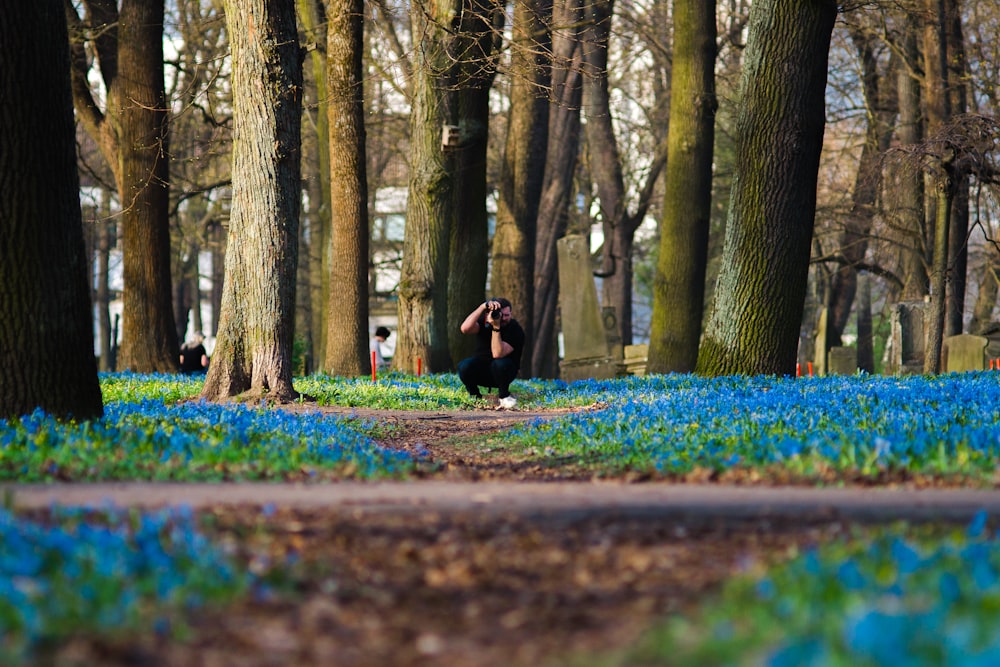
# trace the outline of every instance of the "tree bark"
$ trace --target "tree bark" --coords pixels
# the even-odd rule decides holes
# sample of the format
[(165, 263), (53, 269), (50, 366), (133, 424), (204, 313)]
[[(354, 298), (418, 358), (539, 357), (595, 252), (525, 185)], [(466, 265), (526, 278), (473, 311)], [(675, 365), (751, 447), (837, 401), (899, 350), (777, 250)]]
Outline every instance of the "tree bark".
[[(929, 246), (924, 218), (925, 214), (923, 176), (919, 169), (896, 163), (892, 168), (893, 187), (888, 188), (887, 195), (890, 206), (894, 211), (894, 226), (900, 247), (899, 272), (903, 280), (903, 288), (900, 298), (905, 301), (921, 301), (929, 292), (928, 260)], [(920, 70), (916, 20), (912, 14), (906, 14), (901, 49), (904, 63), (899, 70), (898, 84), (899, 104), (899, 125), (897, 129), (897, 139), (901, 147), (915, 146), (924, 140), (921, 87), (914, 73)]]
[(328, 23), (323, 19), (328, 11), (324, 7), (325, 0), (295, 0), (304, 33), (318, 44), (309, 52), (316, 92), (315, 128), (318, 164), (315, 191), (310, 193), (309, 238), (308, 268), (310, 275), (308, 298), (310, 305), (310, 326), (311, 354), (318, 364), (326, 358), (326, 338), (329, 319), (331, 260), (330, 230), (331, 218), (330, 136), (327, 104), (330, 97), (327, 87), (327, 73), (326, 50), (328, 46)]
[[(549, 108), (547, 92), (551, 79), (551, 33), (548, 25), (552, 17), (552, 0), (517, 0), (514, 4), (511, 53), (511, 96), (504, 155), (501, 167), (498, 208), (491, 257), (492, 261), (491, 286), (493, 294), (508, 298), (512, 302), (515, 315), (526, 332), (533, 331), (534, 290), (533, 279), (537, 216), (545, 171)], [(529, 337), (523, 355), (525, 360), (531, 360), (532, 342)]]
[(234, 107), (233, 192), (218, 339), (202, 394), (205, 399), (218, 401), (235, 397), (289, 401), (299, 396), (292, 386), (292, 355), (300, 199), (300, 139), (302, 73), (293, 0), (225, 0), (226, 23), (232, 51)]
[(716, 293), (716, 305), (699, 352), (697, 371), (707, 374), (793, 374), (805, 295), (815, 211), (817, 175), (825, 122), (824, 100), (828, 49), (837, 9), (834, 0), (788, 3), (777, 0), (761, 0), (752, 4), (737, 126), (737, 161), (721, 270)]
[(538, 213), (534, 279), (535, 295), (533, 317), (534, 330), (532, 334), (531, 375), (535, 377), (558, 377), (558, 354), (556, 320), (559, 287), (556, 241), (565, 234), (573, 190), (573, 176), (577, 166), (581, 132), (580, 106), (582, 99), (582, 57), (579, 34), (582, 15), (582, 3), (578, 0), (556, 0), (553, 13), (553, 53), (552, 98), (550, 108), (546, 167)]
[(633, 213), (629, 211), (623, 172), (622, 158), (612, 120), (613, 111), (608, 77), (609, 41), (614, 11), (614, 0), (601, 0), (585, 5), (584, 52), (583, 106), (585, 113), (590, 175), (596, 186), (599, 198), (604, 239), (602, 268), (599, 273), (602, 278), (602, 306), (615, 308), (617, 322), (617, 333), (622, 345), (632, 344), (632, 286), (633, 276), (632, 251), (635, 232), (647, 212), (652, 192), (665, 163), (665, 146), (658, 142), (654, 149), (654, 156)]
[[(839, 251), (845, 262), (838, 267), (832, 278), (829, 300), (828, 330), (826, 338), (828, 347), (842, 345), (842, 336), (852, 311), (858, 284), (858, 265), (864, 260), (868, 247), (868, 240), (874, 216), (883, 156), (889, 145), (891, 130), (898, 106), (894, 103), (895, 83), (892, 77), (898, 64), (893, 58), (888, 76), (881, 78), (877, 69), (873, 40), (869, 32), (855, 27), (851, 29), (851, 36), (861, 64), (863, 91), (866, 107), (866, 133), (852, 194), (851, 209), (838, 240)], [(889, 83), (888, 92), (880, 86), (880, 79)]]
[(94, 354), (89, 278), (83, 235), (69, 71), (69, 43), (63, 6), (59, 0), (11, 3), (0, 16), (0, 147), (0, 298), (0, 418), (16, 418), (39, 408), (55, 416), (83, 420), (102, 416), (103, 407)]
[(674, 63), (672, 72), (670, 122), (668, 133), (668, 151), (659, 255), (654, 291), (654, 312), (651, 324), (650, 350), (647, 368), (651, 372), (691, 372), (696, 366), (704, 309), (705, 281), (711, 211), (712, 174), (715, 112), (717, 107), (714, 80), (716, 49), (715, 3), (698, 0), (674, 0)]
[[(968, 282), (968, 239), (970, 216), (970, 180), (966, 174), (959, 174), (956, 181), (949, 230), (949, 267), (944, 336), (961, 334), (964, 326), (965, 301)], [(968, 109), (965, 81), (968, 77), (961, 11), (958, 0), (946, 0), (945, 5), (945, 36), (947, 44), (947, 77), (945, 83), (952, 117), (965, 114)]]
[[(163, 32), (164, 0), (122, 0), (120, 13), (114, 0), (85, 0), (89, 20), (98, 36), (95, 45), (107, 94), (107, 111), (102, 113), (93, 98), (87, 78), (87, 61), (82, 40), (74, 41), (73, 98), (81, 123), (98, 144), (115, 175), (122, 212), (123, 280), (123, 316), (122, 343), (118, 355), (118, 368), (142, 372), (172, 372), (177, 370), (179, 345), (176, 334), (171, 292), (169, 213), (168, 119), (164, 82)], [(68, 8), (67, 15), (76, 22), (75, 12)]]
[(363, 0), (329, 0), (327, 8), (327, 57), (326, 88), (329, 92), (328, 109), (331, 221), (331, 239), (329, 284), (337, 287), (329, 290), (328, 321), (324, 370), (337, 375), (352, 376), (368, 374), (371, 370), (368, 340), (368, 279), (369, 233), (362, 60), (363, 48)]
[[(440, 26), (449, 23), (432, 13), (435, 7), (429, 6), (412, 11), (412, 35), (420, 41), (417, 50), (422, 60), (416, 64), (412, 81), (410, 123), (410, 174), (402, 267), (399, 289), (397, 344), (393, 365), (400, 370), (416, 373), (419, 362), (424, 370), (435, 372), (448, 370), (450, 366), (448, 323), (447, 274), (449, 266), (450, 228), (454, 215), (452, 156), (442, 150), (442, 128), (449, 116), (441, 85), (451, 66), (445, 43), (447, 38)], [(438, 11), (447, 13), (452, 5), (446, 2)]]
[(110, 372), (115, 370), (114, 348), (111, 335), (109, 267), (110, 251), (115, 244), (116, 227), (110, 215), (110, 192), (102, 188), (101, 201), (97, 223), (97, 247), (95, 305), (100, 355), (99, 360), (99, 371)]
[[(419, 358), (428, 372), (448, 371), (452, 366), (452, 331), (470, 308), (484, 297), (486, 274), (485, 151), (489, 113), (485, 102), (495, 66), (493, 52), (498, 6), (471, 0), (455, 0), (438, 4), (430, 3), (412, 12), (412, 34), (421, 36), (418, 51), (422, 60), (415, 68), (411, 101), (410, 172), (403, 263), (399, 292), (399, 336), (393, 364), (404, 370), (415, 371)], [(443, 147), (443, 127), (457, 127), (458, 145)]]
[(452, 48), (452, 59), (460, 64), (452, 105), (460, 132), (461, 146), (455, 156), (454, 219), (450, 231), (448, 298), (449, 350), (451, 358), (456, 361), (471, 355), (476, 345), (473, 337), (462, 335), (458, 325), (472, 308), (484, 299), (489, 255), (487, 199), (487, 164), (490, 110), (489, 105), (490, 93), (496, 69), (494, 50), (497, 35), (502, 31), (502, 13), (496, 11), (496, 5), (489, 1), (476, 0), (471, 3), (471, 11), (465, 11), (459, 29), (459, 36)]
[(941, 369), (941, 356), (945, 332), (946, 292), (945, 286), (947, 273), (949, 233), (952, 200), (956, 191), (951, 166), (943, 165), (943, 174), (935, 176), (937, 192), (935, 207), (937, 215), (934, 227), (934, 242), (930, 289), (931, 295), (927, 318), (927, 341), (923, 368), (924, 373), (933, 374), (939, 373)]

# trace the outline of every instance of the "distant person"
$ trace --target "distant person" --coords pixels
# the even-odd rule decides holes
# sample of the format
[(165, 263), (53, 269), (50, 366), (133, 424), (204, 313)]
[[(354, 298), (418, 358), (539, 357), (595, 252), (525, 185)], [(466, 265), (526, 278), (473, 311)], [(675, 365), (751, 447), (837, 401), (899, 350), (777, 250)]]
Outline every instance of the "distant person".
[(380, 326), (376, 328), (374, 336), (370, 341), (370, 351), (375, 353), (375, 362), (376, 370), (384, 370), (388, 368), (388, 364), (383, 356), (381, 346), (388, 338), (391, 334), (390, 330), (384, 326)]
[(501, 408), (510, 409), (516, 406), (516, 400), (510, 393), (510, 384), (518, 374), (525, 341), (525, 333), (519, 323), (512, 318), (512, 303), (504, 298), (494, 298), (483, 303), (468, 315), (461, 325), (461, 333), (476, 336), (476, 347), (474, 355), (461, 361), (458, 365), (458, 375), (471, 396), (481, 399), (480, 387), (497, 387)]
[(204, 345), (204, 335), (199, 330), (193, 334), (190, 340), (186, 341), (180, 348), (180, 367), (182, 373), (202, 373), (206, 372), (209, 364), (207, 353)]

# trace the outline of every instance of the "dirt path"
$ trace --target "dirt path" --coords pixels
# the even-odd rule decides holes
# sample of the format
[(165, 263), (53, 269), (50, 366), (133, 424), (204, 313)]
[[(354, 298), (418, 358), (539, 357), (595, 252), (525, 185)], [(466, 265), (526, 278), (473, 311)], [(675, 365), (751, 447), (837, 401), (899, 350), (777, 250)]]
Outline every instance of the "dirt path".
[(149, 507), (185, 502), (199, 510), (212, 537), (256, 570), (294, 555), (294, 595), (250, 601), (233, 608), (201, 611), (190, 621), (190, 635), (182, 642), (147, 633), (100, 641), (80, 640), (52, 649), (51, 664), (278, 667), (287, 665), (497, 667), (557, 664), (579, 654), (601, 653), (625, 647), (665, 614), (685, 612), (733, 575), (759, 569), (811, 546), (852, 533), (856, 521), (923, 520), (966, 522), (978, 509), (1000, 512), (1000, 492), (861, 488), (821, 489), (582, 481), (554, 481), (551, 472), (501, 452), (481, 452), (484, 437), (530, 420), (560, 414), (519, 411), (393, 412), (327, 409), (396, 422), (398, 435), (385, 446), (429, 451), (440, 467), (429, 479), (405, 482), (302, 484), (106, 484), (2, 485), (0, 491), (18, 508), (41, 517), (52, 503), (98, 505), (104, 502)]

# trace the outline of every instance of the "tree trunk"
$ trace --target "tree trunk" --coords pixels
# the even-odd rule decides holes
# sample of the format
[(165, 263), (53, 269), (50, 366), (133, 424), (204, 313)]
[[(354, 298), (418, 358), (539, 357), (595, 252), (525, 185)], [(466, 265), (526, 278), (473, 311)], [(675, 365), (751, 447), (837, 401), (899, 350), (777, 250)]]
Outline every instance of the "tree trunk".
[(371, 372), (368, 339), (368, 277), (369, 235), (362, 59), (363, 47), (363, 0), (329, 0), (327, 11), (327, 73), (330, 174), (331, 226), (331, 255), (329, 283), (337, 288), (329, 290), (328, 324), (324, 370), (337, 375), (352, 376), (367, 374)]
[(867, 121), (865, 139), (852, 194), (852, 206), (844, 227), (838, 238), (839, 251), (845, 261), (834, 273), (830, 289), (827, 340), (827, 346), (839, 346), (854, 303), (858, 282), (857, 266), (864, 260), (868, 247), (868, 240), (875, 211), (882, 157), (889, 146), (896, 105), (889, 102), (895, 89), (892, 71), (899, 63), (891, 62), (889, 76), (884, 77), (893, 93), (880, 89), (880, 76), (877, 68), (873, 40), (869, 31), (861, 29), (851, 29), (851, 36), (860, 60)]
[(487, 156), (490, 117), (489, 100), (495, 69), (493, 49), (496, 35), (503, 27), (493, 23), (503, 16), (494, 12), (495, 4), (474, 0), (471, 11), (463, 12), (463, 20), (459, 27), (459, 37), (452, 49), (452, 58), (461, 64), (456, 89), (452, 94), (456, 123), (460, 128), (460, 147), (455, 156), (454, 218), (450, 231), (448, 294), (449, 350), (451, 358), (456, 361), (471, 355), (475, 346), (475, 338), (461, 334), (458, 323), (462, 322), (470, 310), (484, 299), (488, 265)]
[[(452, 366), (450, 332), (471, 307), (483, 298), (486, 273), (485, 155), (488, 109), (484, 102), (494, 72), (493, 41), (496, 6), (461, 0), (436, 4), (432, 3), (412, 12), (412, 34), (421, 36), (420, 60), (413, 77), (410, 131), (410, 178), (402, 273), (399, 290), (399, 336), (393, 365), (414, 372), (419, 358), (428, 372), (448, 371)], [(457, 145), (442, 146), (444, 126), (458, 129)], [(449, 275), (460, 268), (460, 275)]]
[(286, 402), (298, 397), (292, 386), (292, 357), (300, 196), (300, 133), (302, 74), (293, 0), (225, 0), (225, 13), (232, 54), (233, 119), (234, 129), (232, 204), (218, 339), (201, 397), (217, 401), (242, 395), (250, 400), (263, 397)]
[[(551, 34), (548, 27), (552, 12), (552, 0), (517, 0), (514, 5), (511, 54), (511, 98), (507, 124), (507, 134), (499, 187), (499, 197), (495, 231), (492, 243), (492, 263), (491, 286), (493, 294), (508, 298), (512, 302), (515, 315), (526, 332), (532, 332), (534, 300), (533, 278), (537, 215), (545, 171), (549, 109), (547, 93), (551, 77)], [(523, 355), (525, 360), (531, 360), (532, 342), (529, 337)]]
[[(892, 181), (895, 185), (887, 189), (890, 208), (894, 210), (894, 226), (899, 239), (900, 254), (899, 269), (904, 284), (900, 298), (905, 301), (921, 301), (929, 292), (929, 283), (927, 258), (929, 254), (926, 234), (923, 175), (920, 170), (903, 164), (893, 165)], [(919, 145), (923, 140), (921, 88), (914, 73), (920, 69), (916, 19), (908, 13), (902, 38), (903, 65), (899, 68), (898, 83), (899, 105), (899, 125), (897, 129), (897, 141), (902, 147)]]
[(103, 408), (93, 347), (91, 303), (81, 215), (69, 67), (69, 43), (63, 6), (61, 0), (39, 0), (9, 4), (0, 16), (0, 144), (0, 294), (0, 419), (27, 415), (37, 407), (55, 416), (84, 420), (102, 416)]
[(102, 188), (101, 193), (101, 206), (97, 221), (98, 231), (96, 290), (95, 308), (97, 315), (97, 323), (100, 354), (99, 371), (110, 372), (116, 370), (113, 355), (114, 342), (111, 335), (109, 267), (110, 251), (115, 244), (116, 228), (110, 216), (110, 192)]
[[(945, 336), (961, 334), (963, 330), (965, 305), (968, 280), (968, 239), (970, 215), (970, 181), (967, 175), (959, 174), (956, 181), (949, 230), (949, 272), (947, 284)], [(965, 82), (968, 75), (962, 24), (961, 9), (957, 0), (947, 0), (945, 9), (947, 52), (947, 75), (946, 84), (950, 110), (952, 117), (966, 113), (968, 108)]]
[(934, 250), (930, 289), (931, 299), (927, 317), (927, 341), (923, 368), (924, 373), (935, 374), (940, 372), (945, 320), (946, 302), (945, 284), (947, 271), (949, 230), (952, 201), (955, 187), (950, 168), (946, 167), (943, 174), (937, 177), (937, 196), (935, 209), (937, 213), (934, 229)]
[(584, 50), (585, 73), (583, 88), (583, 107), (586, 111), (586, 133), (591, 177), (596, 185), (600, 203), (604, 242), (602, 269), (602, 305), (614, 308), (617, 318), (617, 333), (622, 345), (632, 344), (632, 250), (635, 231), (646, 214), (653, 188), (665, 163), (664, 150), (658, 143), (634, 215), (629, 212), (623, 173), (622, 159), (612, 121), (613, 112), (608, 77), (609, 40), (614, 6), (613, 0), (600, 0), (585, 7)]
[(87, 83), (87, 61), (81, 41), (74, 44), (74, 99), (81, 122), (100, 147), (115, 174), (122, 211), (123, 279), (123, 332), (117, 367), (138, 372), (171, 372), (177, 370), (178, 351), (171, 292), (168, 182), (167, 109), (164, 87), (163, 26), (164, 0), (122, 0), (120, 13), (113, 0), (89, 0), (85, 3), (97, 36), (95, 43), (107, 92), (107, 113), (100, 113)]
[(873, 329), (871, 306), (871, 276), (866, 273), (859, 276), (858, 283), (859, 298), (856, 310), (857, 314), (857, 361), (858, 369), (870, 373), (874, 373), (875, 367)]
[(752, 5), (736, 132), (737, 162), (715, 308), (699, 353), (697, 371), (708, 374), (793, 374), (804, 302), (815, 211), (817, 176), (825, 122), (824, 100), (828, 47), (837, 10), (834, 0), (787, 3), (780, 0), (760, 0)]
[(552, 98), (550, 108), (546, 167), (538, 214), (534, 279), (535, 295), (533, 317), (531, 372), (532, 377), (556, 377), (558, 373), (558, 354), (556, 320), (559, 287), (556, 241), (565, 234), (569, 206), (572, 202), (573, 178), (577, 164), (581, 132), (580, 108), (582, 97), (581, 52), (579, 35), (583, 4), (578, 0), (556, 0), (553, 13), (553, 53)]
[(328, 45), (328, 23), (320, 19), (327, 14), (322, 0), (296, 0), (297, 7), (303, 30), (308, 37), (317, 43), (317, 47), (309, 51), (316, 92), (315, 130), (318, 162), (318, 172), (316, 176), (315, 193), (310, 192), (309, 235), (310, 239), (308, 261), (310, 276), (310, 289), (306, 297), (310, 302), (311, 355), (318, 362), (326, 358), (325, 346), (329, 319), (327, 309), (330, 302), (330, 280), (331, 264), (330, 227), (331, 221), (330, 134), (328, 122), (329, 113), (327, 106), (330, 97), (327, 87), (327, 66), (325, 49), (318, 48), (319, 44)]
[[(435, 21), (438, 17), (431, 15), (432, 6), (412, 11), (412, 33), (422, 41), (417, 48), (421, 58), (413, 74), (410, 120), (410, 174), (402, 268), (399, 287), (397, 344), (393, 364), (399, 370), (417, 372), (418, 359), (424, 370), (436, 372), (449, 370), (451, 364), (449, 348), (448, 322), (447, 275), (449, 265), (450, 225), (454, 217), (452, 195), (454, 186), (453, 157), (442, 150), (442, 128), (449, 116), (442, 89), (443, 79), (451, 66), (445, 44), (447, 37)], [(440, 11), (448, 12), (452, 5), (446, 2)]]
[(715, 3), (698, 0), (674, 0), (674, 65), (672, 70), (670, 123), (668, 133), (668, 152), (659, 256), (654, 291), (654, 310), (651, 326), (650, 351), (647, 368), (651, 372), (691, 372), (696, 365), (703, 318), (706, 268), (710, 222), (715, 111), (717, 107), (714, 80), (716, 49)]

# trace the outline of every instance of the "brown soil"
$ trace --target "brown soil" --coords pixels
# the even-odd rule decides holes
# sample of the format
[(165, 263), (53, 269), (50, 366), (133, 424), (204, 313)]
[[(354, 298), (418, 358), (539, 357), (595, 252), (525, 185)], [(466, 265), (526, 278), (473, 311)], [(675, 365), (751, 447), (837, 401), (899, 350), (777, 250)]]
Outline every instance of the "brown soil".
[[(209, 666), (292, 665), (490, 667), (550, 664), (584, 653), (608, 652), (628, 645), (653, 623), (670, 613), (685, 611), (731, 576), (788, 556), (799, 548), (844, 534), (846, 526), (830, 519), (635, 518), (603, 512), (590, 515), (544, 514), (500, 517), (469, 513), (391, 515), (354, 510), (279, 510), (266, 516), (258, 507), (219, 506), (206, 513), (210, 531), (256, 570), (296, 553), (294, 592), (225, 609), (203, 610), (190, 620), (190, 635), (179, 642), (150, 635), (101, 641), (79, 640), (56, 651), (58, 664)], [(386, 446), (429, 450), (436, 465), (426, 467), (428, 476), (462, 479), (551, 479), (559, 474), (505, 452), (494, 441), (488, 453), (480, 443), (520, 422), (553, 413), (486, 410), (443, 413), (376, 413), (379, 419), (397, 422), (399, 433)]]

